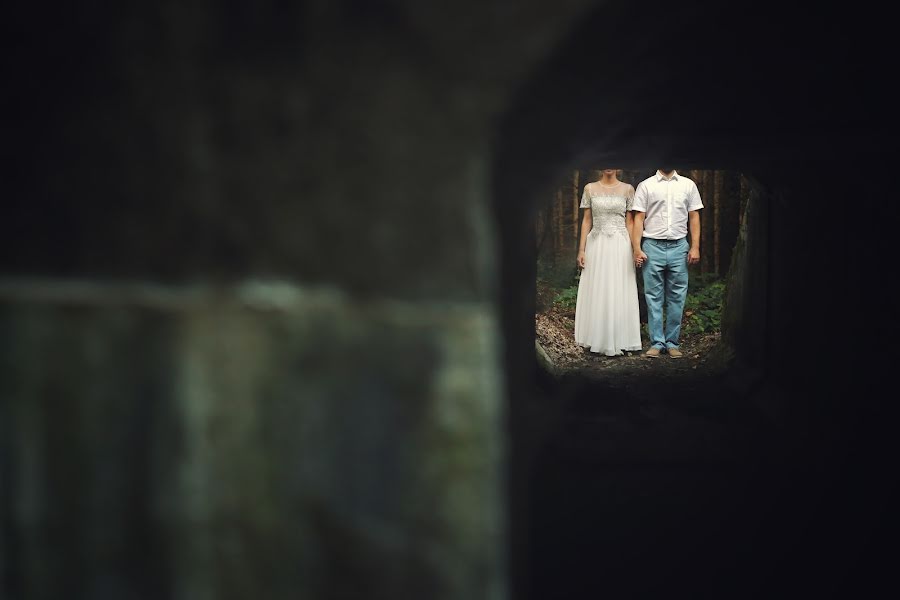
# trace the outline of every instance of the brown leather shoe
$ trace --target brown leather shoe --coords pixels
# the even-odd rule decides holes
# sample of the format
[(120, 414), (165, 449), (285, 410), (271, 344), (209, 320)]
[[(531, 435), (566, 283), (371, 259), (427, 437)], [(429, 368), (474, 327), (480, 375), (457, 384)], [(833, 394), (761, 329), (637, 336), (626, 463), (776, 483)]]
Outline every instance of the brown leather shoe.
[(669, 348), (667, 352), (668, 352), (669, 356), (674, 359), (682, 358), (683, 354), (679, 349), (675, 348)]
[(645, 357), (656, 358), (660, 356), (660, 349), (659, 349), (655, 347), (652, 347), (646, 351), (644, 355)]

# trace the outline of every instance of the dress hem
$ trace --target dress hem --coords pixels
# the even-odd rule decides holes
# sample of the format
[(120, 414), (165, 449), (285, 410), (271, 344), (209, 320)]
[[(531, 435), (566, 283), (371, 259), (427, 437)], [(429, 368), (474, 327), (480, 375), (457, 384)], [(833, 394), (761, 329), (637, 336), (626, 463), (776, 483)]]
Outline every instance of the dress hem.
[(575, 342), (578, 346), (589, 349), (593, 353), (598, 354), (602, 353), (608, 356), (615, 356), (622, 355), (626, 351), (639, 351), (644, 348), (641, 346), (632, 346), (624, 347), (615, 351), (607, 350), (594, 350), (590, 344)]

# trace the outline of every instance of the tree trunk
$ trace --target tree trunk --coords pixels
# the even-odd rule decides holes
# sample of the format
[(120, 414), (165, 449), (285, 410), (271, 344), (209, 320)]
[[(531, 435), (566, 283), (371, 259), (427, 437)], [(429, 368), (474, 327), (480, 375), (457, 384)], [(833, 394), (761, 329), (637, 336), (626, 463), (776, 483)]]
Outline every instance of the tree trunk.
[(724, 190), (721, 204), (722, 218), (720, 229), (722, 274), (727, 275), (731, 267), (732, 258), (739, 233), (740, 221), (741, 193), (740, 173), (727, 170), (724, 174)]
[(547, 208), (546, 204), (539, 209), (536, 218), (535, 234), (536, 236), (536, 252), (538, 257), (542, 256), (545, 249), (548, 228), (547, 223)]
[(573, 227), (574, 249), (577, 253), (579, 242), (579, 207), (580, 203), (579, 190), (579, 171), (574, 169), (573, 174), (573, 222)]
[(739, 228), (743, 225), (743, 221), (746, 204), (749, 197), (750, 186), (748, 181), (744, 175), (740, 173), (740, 195), (739, 218)]
[(712, 261), (713, 205), (714, 199), (712, 193), (714, 178), (713, 171), (705, 170), (700, 172), (701, 176), (699, 179), (702, 183), (698, 185), (705, 208), (701, 212), (701, 244), (700, 248), (701, 256), (701, 272), (710, 272), (712, 269)]
[(722, 274), (721, 261), (721, 222), (722, 212), (721, 208), (724, 183), (724, 172), (716, 169), (714, 177), (713, 212), (713, 237), (714, 259), (714, 270), (717, 276)]
[(565, 215), (562, 189), (561, 188), (557, 190), (555, 206), (557, 211), (557, 219), (556, 223), (557, 231), (557, 238), (556, 259), (558, 265), (560, 260), (564, 259), (563, 255), (566, 246), (565, 241), (565, 236), (564, 232), (565, 228)]

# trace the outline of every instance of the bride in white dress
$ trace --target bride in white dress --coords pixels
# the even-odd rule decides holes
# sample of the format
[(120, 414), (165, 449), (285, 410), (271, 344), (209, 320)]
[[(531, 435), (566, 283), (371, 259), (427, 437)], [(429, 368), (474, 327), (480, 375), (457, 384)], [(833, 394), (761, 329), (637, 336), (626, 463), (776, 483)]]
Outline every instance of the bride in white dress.
[(576, 343), (595, 353), (602, 353), (608, 356), (621, 355), (625, 351), (640, 351), (641, 346), (638, 295), (631, 241), (633, 217), (630, 211), (635, 193), (632, 186), (617, 179), (615, 169), (603, 169), (601, 180), (586, 184), (580, 207), (585, 209), (582, 224), (579, 251), (577, 261), (582, 270), (577, 296), (574, 333)]

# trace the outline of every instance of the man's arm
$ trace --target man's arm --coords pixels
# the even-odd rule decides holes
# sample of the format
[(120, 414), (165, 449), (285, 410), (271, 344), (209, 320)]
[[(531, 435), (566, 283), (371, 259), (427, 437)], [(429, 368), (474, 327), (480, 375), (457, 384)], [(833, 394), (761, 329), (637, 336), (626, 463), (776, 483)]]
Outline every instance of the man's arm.
[(699, 212), (698, 210), (689, 211), (689, 223), (691, 239), (691, 245), (688, 258), (688, 264), (696, 264), (700, 262), (700, 250), (701, 228), (701, 222)]

